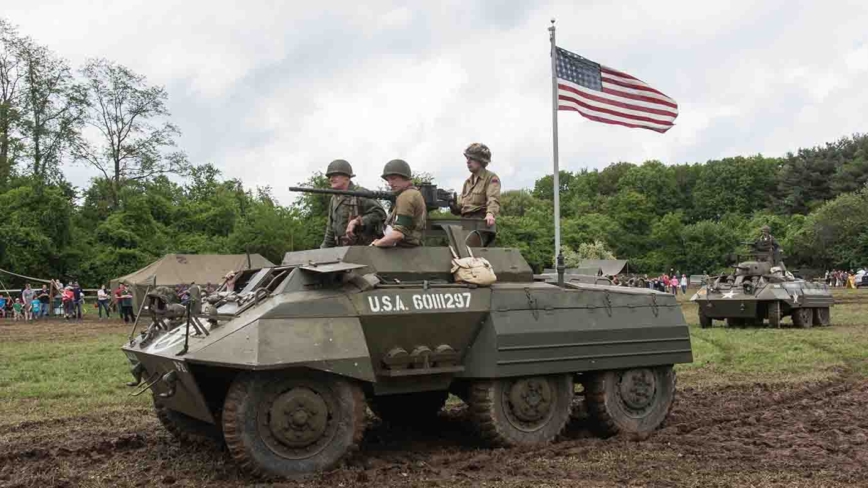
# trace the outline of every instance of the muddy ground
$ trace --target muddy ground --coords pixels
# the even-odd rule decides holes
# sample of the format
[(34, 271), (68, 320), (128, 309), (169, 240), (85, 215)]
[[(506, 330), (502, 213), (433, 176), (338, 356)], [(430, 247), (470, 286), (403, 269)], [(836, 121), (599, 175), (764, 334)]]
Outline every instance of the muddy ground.
[(821, 383), (790, 386), (761, 384), (700, 390), (681, 388), (672, 415), (664, 428), (647, 440), (638, 442), (620, 438), (598, 439), (590, 436), (579, 418), (561, 441), (545, 447), (518, 449), (488, 449), (478, 444), (460, 405), (443, 411), (436, 424), (417, 430), (390, 428), (371, 416), (360, 453), (333, 471), (299, 483), (259, 481), (239, 473), (226, 452), (218, 448), (182, 446), (166, 433), (148, 409), (123, 410), (64, 420), (41, 421), (0, 427), (0, 486), (249, 486), (256, 483), (280, 486), (485, 486), (734, 486), (843, 486), (868, 485), (868, 381), (842, 372), (837, 379)]

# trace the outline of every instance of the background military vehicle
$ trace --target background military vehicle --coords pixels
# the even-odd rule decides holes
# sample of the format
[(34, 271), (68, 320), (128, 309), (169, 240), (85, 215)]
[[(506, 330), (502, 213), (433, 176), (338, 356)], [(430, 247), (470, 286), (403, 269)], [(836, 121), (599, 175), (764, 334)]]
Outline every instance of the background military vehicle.
[[(222, 436), (236, 461), (251, 472), (292, 477), (332, 467), (358, 446), (363, 434), (366, 405), (388, 422), (411, 419), (423, 421), (438, 412), (451, 391), (469, 404), (468, 415), (482, 438), (493, 445), (506, 446), (546, 443), (561, 433), (570, 418), (576, 383), (580, 383), (592, 428), (601, 435), (624, 433), (643, 437), (659, 426), (670, 412), (675, 392), (674, 364), (693, 361), (689, 335), (680, 307), (672, 296), (647, 290), (578, 283), (558, 285), (533, 280), (531, 269), (516, 249), (480, 248), (472, 252), (490, 261), (499, 281), (485, 288), (454, 282), (451, 268), (452, 252), (446, 247), (383, 249), (369, 247), (342, 247), (287, 253), (281, 266), (244, 272), (235, 280), (235, 292), (208, 296), (200, 317), (207, 334), (182, 325), (145, 341), (138, 335), (123, 347), (143, 392), (151, 389), (161, 421), (181, 439)], [(468, 249), (458, 245), (464, 232), (454, 227), (449, 233), (453, 246), (465, 257)]]
[(764, 249), (756, 243), (751, 243), (750, 260), (741, 262), (733, 267), (733, 273), (708, 277), (705, 284), (692, 296), (691, 301), (697, 303), (701, 328), (711, 327), (714, 320), (725, 320), (729, 327), (762, 326), (766, 319), (770, 327), (777, 328), (781, 326), (781, 320), (786, 316), (791, 316), (795, 327), (830, 326), (830, 308), (835, 302), (827, 285), (796, 278), (788, 271), (774, 249)]

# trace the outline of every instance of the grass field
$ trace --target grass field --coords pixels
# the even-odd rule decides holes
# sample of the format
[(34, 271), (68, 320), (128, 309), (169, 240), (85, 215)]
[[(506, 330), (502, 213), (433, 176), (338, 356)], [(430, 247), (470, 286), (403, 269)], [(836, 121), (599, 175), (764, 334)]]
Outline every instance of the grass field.
[[(118, 321), (76, 323), (60, 322), (17, 323), (0, 321), (0, 425), (30, 420), (78, 415), (83, 413), (148, 404), (148, 395), (130, 398), (125, 382), (130, 381), (127, 360), (118, 348), (128, 336), (128, 328)], [(832, 310), (833, 327), (806, 329), (729, 329), (722, 327), (699, 329), (695, 304), (682, 302), (686, 319), (690, 323), (695, 362), (679, 366), (679, 385), (696, 387), (759, 382), (771, 383), (821, 380), (845, 372), (868, 374), (868, 290), (835, 290), (836, 298), (840, 303)]]
[[(832, 327), (807, 329), (700, 329), (695, 305), (681, 301), (690, 329), (695, 362), (678, 366), (677, 398), (665, 427), (641, 443), (622, 438), (596, 439), (579, 415), (556, 444), (494, 450), (480, 442), (460, 402), (451, 403), (433, 423), (404, 430), (369, 416), (359, 455), (348, 458), (338, 469), (317, 476), (303, 485), (311, 487), (486, 486), (511, 488), (529, 486), (692, 486), (715, 487), (746, 486), (858, 486), (868, 481), (868, 409), (868, 290), (835, 290), (838, 303), (832, 312)], [(0, 322), (0, 486), (211, 486), (236, 488), (262, 482), (245, 474), (223, 449), (178, 443), (153, 416), (150, 396), (129, 397), (127, 361), (119, 348), (130, 332), (122, 323), (87, 320), (81, 324), (58, 321), (31, 323)]]

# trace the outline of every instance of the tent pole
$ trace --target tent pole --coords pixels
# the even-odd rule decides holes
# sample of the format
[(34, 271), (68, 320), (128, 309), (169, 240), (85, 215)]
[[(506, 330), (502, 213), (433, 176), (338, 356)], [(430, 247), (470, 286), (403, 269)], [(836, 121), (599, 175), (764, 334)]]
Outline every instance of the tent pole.
[[(146, 300), (142, 299), (139, 309), (134, 322), (134, 325), (130, 334), (129, 339), (130, 344), (132, 344), (134, 335), (136, 329), (142, 312), (144, 307), (145, 301)], [(151, 285), (146, 288), (145, 298), (149, 292)]]

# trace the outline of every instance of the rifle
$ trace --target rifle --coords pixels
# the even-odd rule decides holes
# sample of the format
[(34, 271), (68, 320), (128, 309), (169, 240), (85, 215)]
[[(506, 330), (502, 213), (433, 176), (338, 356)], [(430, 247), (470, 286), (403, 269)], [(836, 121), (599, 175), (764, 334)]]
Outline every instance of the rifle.
[[(289, 191), (317, 194), (336, 195), (353, 196), (388, 201), (394, 204), (397, 196), (392, 191), (372, 191), (350, 190), (340, 190), (316, 188), (298, 187), (289, 187)], [(438, 189), (436, 185), (425, 183), (416, 187), (421, 193), (426, 204), (426, 207), (429, 212), (442, 208), (449, 208), (452, 203), (456, 199), (454, 193), (442, 189)]]

